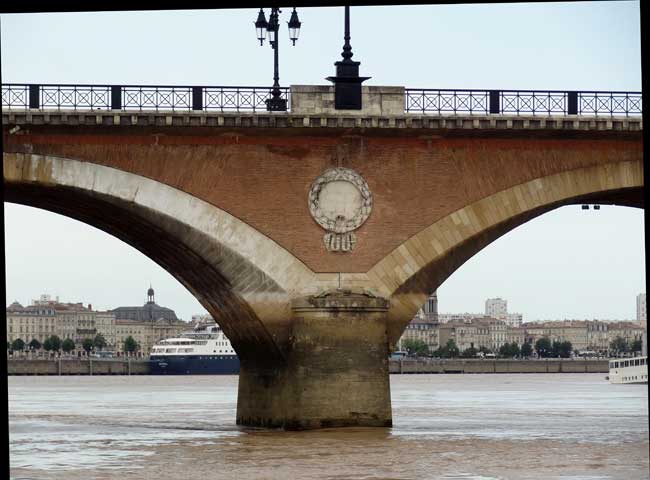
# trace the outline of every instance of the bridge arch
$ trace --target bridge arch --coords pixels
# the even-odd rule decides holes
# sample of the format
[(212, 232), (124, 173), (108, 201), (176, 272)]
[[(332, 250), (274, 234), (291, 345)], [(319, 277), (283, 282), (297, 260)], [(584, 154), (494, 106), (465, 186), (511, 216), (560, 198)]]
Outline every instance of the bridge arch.
[(313, 273), (285, 249), (247, 224), (215, 206), (170, 186), (145, 177), (102, 165), (54, 156), (14, 153), (3, 153), (5, 201), (37, 207), (65, 215), (96, 227), (116, 237), (137, 249), (163, 267), (182, 283), (219, 322), (241, 358), (243, 369), (248, 361), (262, 358), (266, 362), (283, 361), (282, 343), (287, 336), (290, 295), (302, 285), (311, 283)]
[(466, 206), (440, 219), (407, 240), (376, 264), (368, 273), (368, 279), (383, 297), (391, 299), (391, 308), (388, 314), (388, 337), (391, 344), (395, 343), (407, 325), (432, 291), (436, 289), (458, 268), (470, 258), (492, 242), (518, 226), (540, 215), (565, 205), (587, 203), (612, 204), (644, 208), (643, 193), (643, 159), (598, 165), (570, 170), (529, 181), (498, 192)]

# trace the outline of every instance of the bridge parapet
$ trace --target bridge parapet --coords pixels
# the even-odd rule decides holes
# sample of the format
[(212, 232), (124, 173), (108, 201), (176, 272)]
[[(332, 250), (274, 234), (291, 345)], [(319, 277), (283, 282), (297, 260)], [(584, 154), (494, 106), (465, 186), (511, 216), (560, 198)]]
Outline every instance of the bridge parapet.
[[(292, 113), (352, 115), (397, 115), (405, 113), (414, 113), (426, 115), (480, 115), (553, 116), (640, 117), (642, 113), (642, 92), (628, 92), (529, 90), (416, 89), (400, 87), (374, 86), (362, 86), (362, 110), (334, 110), (334, 86), (324, 85), (281, 87), (281, 98), (286, 101)], [(168, 112), (266, 112), (267, 102), (272, 96), (272, 87), (212, 86), (145, 86), (2, 84), (2, 105), (5, 110), (91, 111)], [(288, 112), (273, 112), (274, 115), (284, 115)]]

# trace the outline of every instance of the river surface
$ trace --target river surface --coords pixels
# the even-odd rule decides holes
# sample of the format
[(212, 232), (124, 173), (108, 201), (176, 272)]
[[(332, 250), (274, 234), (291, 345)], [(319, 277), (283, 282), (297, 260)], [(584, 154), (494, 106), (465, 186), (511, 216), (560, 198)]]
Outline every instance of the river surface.
[(238, 428), (235, 424), (237, 376), (113, 376), (9, 377), (9, 420), (11, 477), (15, 479), (203, 479), (430, 479), (485, 480), (491, 479), (624, 480), (649, 479), (648, 400), (647, 385), (610, 385), (601, 374), (462, 374), (456, 375), (391, 375), (394, 428), (353, 428), (300, 432), (268, 431)]

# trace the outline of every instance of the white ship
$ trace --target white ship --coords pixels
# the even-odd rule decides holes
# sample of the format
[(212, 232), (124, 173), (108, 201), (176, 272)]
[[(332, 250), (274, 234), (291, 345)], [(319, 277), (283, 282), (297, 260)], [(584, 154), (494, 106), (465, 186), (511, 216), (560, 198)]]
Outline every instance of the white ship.
[(198, 324), (192, 331), (184, 332), (177, 337), (163, 340), (153, 346), (150, 355), (150, 374), (192, 375), (201, 374), (238, 374), (240, 365), (239, 360), (230, 342), (221, 329), (217, 324)]
[(613, 359), (609, 361), (609, 376), (608, 376), (610, 383), (624, 384), (635, 383), (648, 383), (648, 373), (647, 356), (639, 356), (641, 357)]

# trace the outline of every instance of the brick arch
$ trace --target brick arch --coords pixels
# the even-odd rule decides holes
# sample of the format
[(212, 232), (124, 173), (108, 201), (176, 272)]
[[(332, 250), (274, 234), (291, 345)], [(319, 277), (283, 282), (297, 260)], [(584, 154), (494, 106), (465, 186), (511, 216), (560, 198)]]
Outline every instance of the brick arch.
[(566, 171), (520, 184), (486, 197), (462, 208), (439, 220), (410, 238), (377, 263), (367, 274), (368, 281), (381, 295), (391, 299), (391, 309), (389, 313), (389, 341), (395, 343), (410, 320), (432, 292), (458, 268), (481, 249), (514, 228), (542, 214), (564, 205), (588, 202), (592, 203), (626, 205), (644, 208), (643, 195), (643, 160), (636, 160), (604, 164)]
[(285, 249), (242, 221), (215, 206), (179, 190), (151, 179), (106, 166), (59, 157), (4, 152), (5, 200), (41, 208), (74, 218), (103, 230), (136, 248), (163, 267), (184, 285), (219, 322), (241, 358), (243, 369), (248, 358), (260, 357), (269, 362), (282, 360), (282, 339), (287, 337), (285, 320), (289, 314), (289, 300), (291, 293), (312, 279), (313, 273)]

